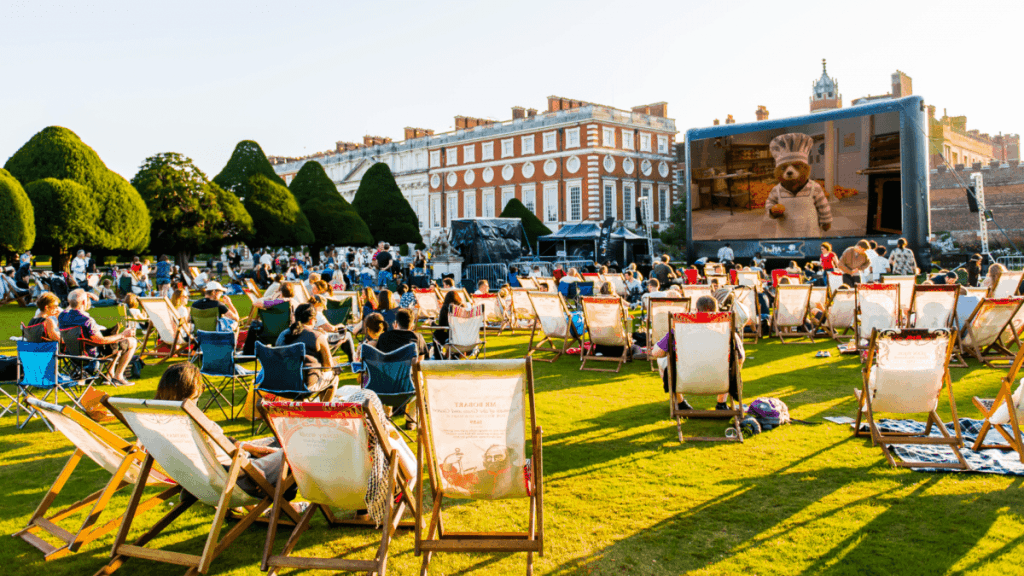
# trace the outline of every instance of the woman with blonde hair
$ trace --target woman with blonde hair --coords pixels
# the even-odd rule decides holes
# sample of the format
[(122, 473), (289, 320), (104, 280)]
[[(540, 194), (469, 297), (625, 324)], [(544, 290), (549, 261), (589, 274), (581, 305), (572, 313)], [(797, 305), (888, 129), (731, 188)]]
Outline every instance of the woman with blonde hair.
[(59, 298), (51, 292), (44, 292), (36, 301), (37, 311), (27, 327), (33, 327), (43, 323), (44, 340), (53, 342), (61, 340), (59, 327), (57, 316), (61, 311)]
[(986, 278), (982, 282), (980, 286), (983, 287), (993, 287), (998, 286), (1000, 280), (1003, 273), (1007, 271), (1006, 267), (999, 263), (994, 263), (990, 265)]

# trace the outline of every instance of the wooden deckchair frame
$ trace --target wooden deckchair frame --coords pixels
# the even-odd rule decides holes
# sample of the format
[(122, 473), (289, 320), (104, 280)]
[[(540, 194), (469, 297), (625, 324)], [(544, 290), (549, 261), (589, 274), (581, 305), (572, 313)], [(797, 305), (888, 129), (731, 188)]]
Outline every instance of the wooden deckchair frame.
[[(774, 335), (778, 337), (781, 343), (785, 344), (790, 343), (785, 341), (782, 329), (790, 329), (791, 331), (785, 333), (785, 336), (798, 338), (805, 337), (809, 339), (809, 343), (814, 344), (814, 329), (807, 330), (805, 326), (806, 319), (810, 302), (811, 285), (807, 284), (780, 284), (776, 289), (776, 304), (772, 313), (771, 324)], [(789, 291), (797, 292), (797, 290), (806, 291), (807, 297), (803, 313), (799, 315), (800, 319), (800, 327), (794, 325), (780, 326), (779, 321), (779, 302), (782, 298), (783, 293)]]
[[(898, 328), (900, 325), (900, 319), (902, 314), (900, 303), (900, 288), (898, 284), (894, 283), (861, 283), (856, 285), (855, 289), (855, 295), (856, 301), (854, 319), (854, 341), (858, 350), (862, 351), (867, 349), (870, 344), (870, 336), (862, 335), (862, 313), (861, 292), (892, 292), (895, 296), (894, 300), (895, 310), (894, 309), (895, 316), (892, 328)], [(862, 340), (868, 340), (867, 346), (861, 343)]]
[[(140, 503), (143, 492), (155, 461), (154, 457), (149, 452), (145, 457), (126, 511), (112, 548), (110, 562), (98, 572), (97, 576), (111, 574), (122, 566), (129, 558), (138, 558), (190, 567), (186, 575), (207, 573), (213, 560), (232, 544), (272, 503), (276, 490), (250, 461), (242, 448), (237, 448), (202, 412), (191, 399), (180, 403), (180, 408), (211, 441), (232, 458), (225, 484), (216, 507), (213, 521), (201, 555), (186, 554), (150, 548), (145, 546), (199, 500), (193, 499), (180, 502), (171, 509), (133, 544), (125, 544)], [(249, 476), (258, 486), (263, 494), (262, 499), (255, 505), (220, 539), (220, 535), (230, 509), (231, 496), (239, 478), (243, 473)], [(115, 416), (127, 426), (128, 422), (108, 396), (102, 402)], [(285, 513), (297, 524), (301, 518), (298, 513), (291, 505), (284, 508)], [(295, 480), (281, 478), (278, 483), (282, 490), (287, 489)]]
[(931, 292), (936, 293), (951, 293), (953, 298), (951, 312), (946, 324), (940, 328), (956, 331), (958, 328), (956, 310), (960, 292), (960, 285), (915, 285), (911, 297), (910, 302), (906, 310), (906, 314), (904, 325), (909, 328), (915, 328), (910, 323), (910, 318), (914, 317), (915, 324), (920, 316), (917, 312), (916, 308), (918, 303), (918, 294)]
[[(536, 321), (533, 327), (528, 348), (528, 353), (535, 361), (554, 362), (567, 351), (570, 341), (583, 347), (581, 337), (572, 335), (570, 315), (568, 308), (563, 296), (559, 293), (541, 292), (526, 292), (536, 311), (536, 306), (533, 302), (534, 294), (540, 294), (539, 298), (557, 298), (560, 304), (561, 309), (566, 318), (567, 329), (565, 338), (549, 335), (545, 332), (539, 316), (536, 317)], [(535, 355), (539, 352), (551, 352), (556, 355), (552, 358), (540, 358)], [(534, 344), (535, 339), (538, 329), (544, 334), (543, 338)], [(560, 350), (554, 342), (558, 337), (562, 339), (562, 346)]]
[[(416, 501), (415, 554), (423, 556), (421, 575), (426, 576), (433, 553), (437, 552), (504, 553), (527, 552), (527, 575), (533, 575), (533, 556), (535, 552), (542, 558), (544, 554), (544, 530), (543, 513), (544, 481), (543, 477), (542, 428), (537, 424), (532, 359), (528, 356), (519, 360), (483, 361), (496, 363), (523, 362), (530, 426), (527, 432), (532, 442), (532, 457), (531, 466), (533, 491), (530, 497), (528, 530), (524, 532), (447, 532), (441, 515), (444, 495), (441, 489), (437, 460), (427, 415), (430, 400), (426, 392), (427, 375), (422, 369), (416, 382), (417, 389), (419, 417), (422, 424), (420, 440), (417, 444), (417, 469), (427, 471), (433, 504), (429, 522), (424, 526), (425, 512), (422, 481), (416, 482)], [(451, 371), (459, 370), (459, 363), (445, 362)], [(438, 364), (443, 362), (425, 362), (424, 365)]]
[[(523, 288), (512, 288), (510, 296), (511, 308), (511, 330), (514, 335), (516, 325), (523, 321), (532, 322), (531, 328), (535, 328), (538, 321), (536, 314), (529, 296), (530, 293), (540, 291), (538, 290), (530, 290)], [(529, 307), (518, 305), (516, 303), (516, 295), (520, 294), (520, 302), (522, 302), (525, 294), (525, 300)]]
[[(483, 330), (494, 332), (496, 336), (501, 334), (506, 327), (514, 332), (509, 316), (509, 311), (505, 306), (502, 297), (496, 293), (492, 293), (485, 295), (478, 295), (472, 303), (484, 306), (484, 317)], [(494, 311), (494, 316), (489, 315), (487, 303), (493, 305)], [(497, 326), (489, 325), (496, 323)]]
[[(750, 285), (737, 284), (733, 291), (733, 296), (738, 303), (739, 299), (735, 297), (737, 291), (745, 291), (749, 290), (753, 304), (753, 308), (751, 311), (752, 317), (745, 326), (741, 327), (740, 332), (741, 338), (747, 338), (748, 334), (753, 337), (753, 343), (757, 344), (759, 339), (763, 337), (762, 328), (760, 304), (757, 291), (755, 287)], [(752, 327), (751, 333), (747, 333), (745, 329), (748, 326)]]
[[(23, 540), (41, 552), (47, 562), (75, 552), (118, 527), (123, 519), (123, 515), (110, 520), (100, 526), (96, 525), (114, 494), (132, 483), (124, 478), (143, 460), (144, 454), (139, 448), (116, 435), (70, 406), (52, 404), (28, 397), (27, 402), (46, 418), (48, 411), (56, 412), (78, 425), (121, 458), (121, 462), (103, 488), (48, 517), (45, 516), (76, 469), (82, 458), (89, 454), (77, 446), (23, 529), (11, 535)], [(153, 482), (168, 486), (166, 490), (139, 504), (134, 513), (139, 515), (159, 505), (180, 492), (181, 487), (155, 478)], [(63, 520), (77, 515), (91, 505), (91, 509), (83, 522), (72, 532), (57, 524)], [(41, 532), (62, 541), (64, 545), (54, 546), (39, 536)]]
[(244, 278), (244, 287), (252, 292), (255, 296), (258, 299), (262, 297), (262, 291), (257, 284), (253, 278)]
[[(594, 344), (591, 328), (591, 320), (587, 312), (588, 304), (596, 305), (617, 304), (618, 308), (618, 322), (624, 335), (623, 354), (617, 357), (599, 356), (587, 353), (586, 347), (581, 346), (580, 356), (581, 362), (580, 371), (586, 370), (618, 373), (625, 362), (629, 361), (632, 356), (632, 336), (628, 327), (629, 316), (622, 299), (617, 296), (589, 296), (581, 297), (580, 301), (587, 329), (588, 340)], [(615, 370), (586, 367), (587, 361), (605, 361), (617, 363)]]
[[(1024, 271), (1011, 271), (1007, 270), (1002, 272), (998, 283), (989, 287), (988, 294), (988, 298), (1004, 298), (1016, 296), (1018, 292), (1017, 288), (1024, 279)], [(1008, 294), (997, 294), (997, 291), (1004, 292), (1004, 285), (1009, 285), (1013, 287)]]
[[(1012, 386), (1017, 382), (1017, 377), (1024, 363), (1024, 347), (1020, 347), (1006, 375), (1000, 378), (1000, 388), (994, 399), (985, 399), (975, 396), (971, 399), (973, 403), (983, 415), (983, 424), (971, 449), (977, 451), (986, 449), (1014, 450), (1020, 459), (1024, 463), (1024, 441), (1020, 427), (1021, 423), (1017, 413), (1017, 408), (1014, 403)], [(1008, 412), (1009, 422), (1003, 425), (994, 425), (989, 420), (1004, 403)], [(1006, 440), (1006, 444), (985, 444), (984, 441), (989, 429), (994, 429)], [(1010, 426), (1011, 433), (1005, 429), (1006, 424)]]
[[(139, 298), (149, 322), (139, 352), (139, 357), (161, 357), (159, 365), (176, 356), (187, 356), (190, 342), (182, 340), (182, 330), (184, 319), (178, 317), (177, 313), (167, 297)], [(174, 333), (173, 341), (169, 343), (170, 349), (166, 354), (155, 351), (161, 341), (159, 333), (155, 326), (156, 322), (144, 306), (148, 302), (156, 303), (161, 301), (167, 309)], [(151, 334), (155, 335), (153, 350), (147, 351), (149, 344), (149, 338)]]
[[(1013, 361), (1016, 355), (1003, 344), (1002, 337), (1008, 328), (1013, 332), (1012, 324), (1013, 318), (1024, 302), (1024, 297), (1011, 297), (999, 299), (989, 298), (982, 299), (961, 328), (957, 339), (958, 347), (956, 355), (959, 362), (954, 366), (967, 367), (964, 354), (968, 353), (975, 357), (978, 361), (989, 367), (995, 367), (993, 361)], [(974, 321), (987, 306), (1013, 306), (1014, 311), (1009, 317), (994, 341), (983, 348), (979, 348), (974, 337)], [(971, 340), (970, 344), (966, 344), (966, 340)]]
[[(894, 467), (917, 468), (936, 468), (970, 470), (969, 466), (958, 449), (963, 446), (963, 439), (956, 408), (949, 369), (950, 358), (954, 349), (955, 339), (952, 333), (946, 330), (914, 330), (910, 329), (881, 331), (873, 329), (868, 350), (867, 359), (863, 367), (861, 393), (858, 399), (857, 414), (854, 429), (854, 436), (871, 436), (873, 445), (879, 445), (889, 464)], [(929, 411), (925, 429), (922, 433), (885, 433), (879, 430), (874, 417), (874, 410), (870, 385), (871, 370), (875, 366), (879, 338), (935, 338), (945, 334), (949, 340), (945, 348), (942, 380), (947, 392), (955, 434), (951, 436), (935, 409)], [(948, 445), (956, 457), (959, 463), (896, 462), (888, 446), (892, 444)], [(860, 429), (865, 414), (870, 429), (865, 432)], [(933, 425), (939, 430), (941, 437), (929, 437)], [(941, 387), (937, 395), (941, 396)]]
[[(671, 313), (683, 311), (688, 312), (692, 309), (692, 301), (688, 298), (649, 297), (647, 303), (645, 325), (647, 337), (647, 349), (652, 350), (660, 338), (656, 339), (654, 332), (654, 318), (656, 314), (661, 313), (669, 315), (668, 322), (669, 326), (668, 329), (671, 330)], [(648, 357), (651, 371), (658, 371), (655, 360), (648, 352)], [(660, 312), (654, 309), (662, 307), (670, 308), (664, 312)], [(671, 308), (682, 308), (685, 307), (685, 310), (672, 310)]]
[[(837, 290), (830, 293), (826, 306), (826, 325), (829, 335), (834, 341), (838, 341), (842, 338), (852, 339), (854, 336), (848, 332), (854, 328), (854, 322), (856, 314), (856, 293), (851, 289)], [(836, 326), (833, 322), (833, 313), (832, 308), (835, 300), (841, 293), (844, 298), (853, 296), (853, 306), (850, 325), (844, 326)], [(842, 333), (838, 332), (842, 329)]]
[[(267, 576), (274, 576), (279, 568), (300, 568), (326, 570), (364, 571), (382, 576), (386, 573), (389, 547), (392, 538), (399, 527), (412, 528), (416, 526), (414, 521), (401, 522), (406, 507), (416, 517), (418, 508), (413, 498), (413, 483), (417, 480), (416, 475), (398, 456), (398, 450), (392, 447), (385, 427), (372, 407), (368, 399), (361, 404), (364, 419), (381, 443), (388, 461), (388, 483), (390, 497), (386, 498), (385, 520), (381, 528), (382, 534), (381, 541), (373, 560), (360, 560), (336, 557), (328, 558), (296, 556), (292, 554), (302, 534), (308, 529), (313, 515), (319, 511), (330, 526), (347, 525), (375, 528), (375, 522), (365, 514), (350, 518), (338, 518), (327, 504), (313, 503), (306, 509), (292, 531), (281, 553), (274, 556), (273, 546), (280, 518), (280, 511), (289, 505), (284, 496), (285, 477), (290, 477), (290, 468), (286, 458), (282, 460), (281, 478), (276, 489), (260, 570), (269, 571)], [(281, 445), (280, 436), (266, 408), (261, 404), (260, 411)], [(342, 408), (345, 402), (327, 404), (334, 408)]]

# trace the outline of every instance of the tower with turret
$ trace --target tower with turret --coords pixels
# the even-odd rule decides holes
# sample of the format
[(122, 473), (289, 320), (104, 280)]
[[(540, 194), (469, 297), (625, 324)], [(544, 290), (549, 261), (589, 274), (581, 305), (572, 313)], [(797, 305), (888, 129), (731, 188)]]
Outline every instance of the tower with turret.
[(812, 83), (812, 94), (810, 98), (810, 112), (814, 113), (819, 111), (826, 110), (838, 109), (842, 107), (842, 96), (839, 92), (838, 85), (838, 81), (827, 74), (826, 60), (822, 59), (823, 70), (820, 78)]

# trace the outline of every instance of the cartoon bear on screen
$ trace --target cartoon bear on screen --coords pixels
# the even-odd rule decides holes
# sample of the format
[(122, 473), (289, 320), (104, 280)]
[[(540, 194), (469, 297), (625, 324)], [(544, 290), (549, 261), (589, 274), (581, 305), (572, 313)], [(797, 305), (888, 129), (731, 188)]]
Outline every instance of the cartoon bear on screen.
[(807, 158), (814, 141), (810, 136), (800, 133), (790, 133), (777, 136), (770, 142), (769, 149), (776, 163), (774, 174), (778, 184), (770, 191), (765, 205), (767, 216), (775, 221), (775, 238), (808, 238), (819, 237), (831, 228), (833, 219), (830, 204), (821, 186), (809, 178), (811, 169)]

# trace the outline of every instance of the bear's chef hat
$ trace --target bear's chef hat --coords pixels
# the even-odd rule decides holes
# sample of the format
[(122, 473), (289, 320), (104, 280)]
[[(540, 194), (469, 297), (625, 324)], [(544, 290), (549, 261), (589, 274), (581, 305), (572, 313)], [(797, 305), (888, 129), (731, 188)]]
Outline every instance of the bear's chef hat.
[(769, 148), (777, 166), (787, 162), (801, 162), (808, 165), (808, 158), (810, 150), (813, 144), (813, 140), (810, 136), (800, 133), (789, 133), (780, 135), (774, 138), (770, 143)]

